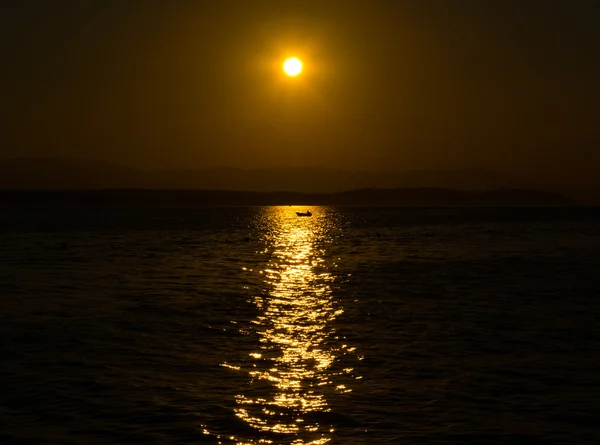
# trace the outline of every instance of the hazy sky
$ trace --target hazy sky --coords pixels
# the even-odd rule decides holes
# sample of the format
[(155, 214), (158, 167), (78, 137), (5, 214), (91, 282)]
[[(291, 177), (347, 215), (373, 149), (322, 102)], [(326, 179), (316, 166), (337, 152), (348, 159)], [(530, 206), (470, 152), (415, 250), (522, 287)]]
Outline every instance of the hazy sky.
[[(4, 0), (0, 7), (0, 30), (2, 42), (0, 141), (4, 155), (55, 155), (99, 159), (141, 167), (230, 165), (243, 167), (310, 166), (409, 170), (427, 168), (483, 167), (547, 176), (600, 177), (600, 2), (596, 0), (360, 0), (295, 1), (247, 0), (192, 1), (178, 0)], [(285, 78), (280, 67), (287, 56), (298, 56), (305, 63), (305, 72), (297, 78)]]

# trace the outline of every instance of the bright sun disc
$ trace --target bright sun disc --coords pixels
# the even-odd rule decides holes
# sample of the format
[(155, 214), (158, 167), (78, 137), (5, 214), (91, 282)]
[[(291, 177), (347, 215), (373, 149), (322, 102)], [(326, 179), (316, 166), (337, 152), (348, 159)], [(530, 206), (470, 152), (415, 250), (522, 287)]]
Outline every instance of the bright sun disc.
[(303, 65), (301, 61), (297, 58), (291, 58), (287, 60), (286, 60), (283, 66), (283, 68), (286, 74), (290, 76), (295, 76), (299, 75), (302, 71)]

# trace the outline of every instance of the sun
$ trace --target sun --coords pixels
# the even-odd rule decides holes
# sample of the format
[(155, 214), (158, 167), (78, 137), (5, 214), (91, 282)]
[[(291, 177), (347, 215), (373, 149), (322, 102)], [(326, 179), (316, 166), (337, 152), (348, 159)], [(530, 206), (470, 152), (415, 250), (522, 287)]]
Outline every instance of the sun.
[(298, 58), (290, 58), (285, 61), (283, 65), (283, 69), (286, 74), (293, 77), (298, 76), (302, 72), (303, 66), (302, 62)]

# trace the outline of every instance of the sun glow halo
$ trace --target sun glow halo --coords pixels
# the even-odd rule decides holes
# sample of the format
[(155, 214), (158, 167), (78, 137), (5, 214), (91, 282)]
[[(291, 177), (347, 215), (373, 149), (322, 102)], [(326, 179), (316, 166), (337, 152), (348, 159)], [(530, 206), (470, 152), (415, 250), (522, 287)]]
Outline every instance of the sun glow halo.
[(301, 73), (303, 68), (303, 64), (299, 59), (294, 57), (295, 58), (290, 58), (285, 61), (283, 65), (284, 72), (289, 76), (295, 77)]

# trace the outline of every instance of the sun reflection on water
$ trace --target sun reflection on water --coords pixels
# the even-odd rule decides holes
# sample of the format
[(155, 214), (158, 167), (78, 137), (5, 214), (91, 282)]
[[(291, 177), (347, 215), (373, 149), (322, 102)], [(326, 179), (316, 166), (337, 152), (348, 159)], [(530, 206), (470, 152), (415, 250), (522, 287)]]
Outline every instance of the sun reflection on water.
[[(223, 364), (228, 367), (249, 373), (250, 384), (245, 392), (236, 397), (235, 415), (257, 433), (258, 439), (247, 441), (231, 437), (232, 442), (238, 444), (279, 443), (283, 442), (298, 445), (318, 445), (330, 442), (333, 428), (327, 424), (326, 417), (330, 409), (326, 395), (328, 391), (348, 392), (345, 386), (335, 383), (335, 374), (330, 368), (338, 357), (348, 351), (348, 347), (332, 341), (335, 333), (331, 322), (344, 312), (332, 294), (333, 276), (328, 269), (325, 258), (326, 234), (332, 219), (326, 218), (324, 209), (316, 209), (311, 217), (297, 217), (295, 208), (277, 207), (264, 210), (263, 219), (266, 247), (271, 259), (261, 272), (267, 291), (252, 297), (260, 313), (252, 323), (252, 328), (259, 340), (256, 351), (252, 352), (243, 367)], [(350, 368), (340, 372), (350, 373)]]

